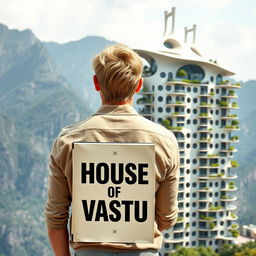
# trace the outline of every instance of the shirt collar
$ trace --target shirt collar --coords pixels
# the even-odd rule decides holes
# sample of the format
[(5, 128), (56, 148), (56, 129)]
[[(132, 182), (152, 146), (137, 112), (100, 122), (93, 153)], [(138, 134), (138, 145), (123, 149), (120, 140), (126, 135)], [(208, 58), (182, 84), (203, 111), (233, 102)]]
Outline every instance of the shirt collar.
[(94, 115), (139, 115), (135, 109), (129, 104), (125, 104), (121, 105), (104, 105), (100, 106), (98, 110)]

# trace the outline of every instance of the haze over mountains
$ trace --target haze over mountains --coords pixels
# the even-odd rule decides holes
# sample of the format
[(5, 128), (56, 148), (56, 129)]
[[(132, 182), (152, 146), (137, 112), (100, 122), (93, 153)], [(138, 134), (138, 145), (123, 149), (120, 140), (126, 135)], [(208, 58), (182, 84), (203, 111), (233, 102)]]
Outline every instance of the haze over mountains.
[[(91, 63), (93, 56), (106, 46), (115, 43), (100, 37), (87, 37), (80, 40), (63, 44), (53, 43), (44, 43), (37, 39), (30, 30), (21, 31), (8, 29), (6, 25), (0, 24), (0, 159), (1, 163), (0, 170), (0, 256), (37, 255), (47, 256), (52, 255), (49, 249), (44, 222), (43, 208), (46, 197), (46, 189), (48, 170), (48, 157), (53, 140), (64, 126), (71, 124), (90, 115), (100, 104), (98, 95), (94, 91), (91, 78), (93, 74)], [(239, 189), (240, 220), (247, 222), (249, 218), (256, 223), (255, 199), (252, 195), (256, 194), (255, 184), (256, 180), (256, 144), (256, 106), (254, 98), (256, 94), (256, 81), (249, 81), (242, 84), (240, 92), (238, 90), (240, 110), (240, 142), (238, 146), (239, 151), (235, 156), (241, 166), (238, 171), (240, 190)]]

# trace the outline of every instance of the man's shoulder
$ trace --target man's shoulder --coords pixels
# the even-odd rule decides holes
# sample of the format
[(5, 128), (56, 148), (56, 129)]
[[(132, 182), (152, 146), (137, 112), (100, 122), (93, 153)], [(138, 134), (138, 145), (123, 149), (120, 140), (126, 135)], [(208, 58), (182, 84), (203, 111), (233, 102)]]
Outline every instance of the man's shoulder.
[(139, 124), (142, 131), (144, 131), (148, 133), (151, 133), (152, 135), (169, 141), (169, 140), (176, 141), (176, 137), (174, 135), (172, 131), (163, 126), (145, 118), (142, 115), (140, 119), (140, 124)]

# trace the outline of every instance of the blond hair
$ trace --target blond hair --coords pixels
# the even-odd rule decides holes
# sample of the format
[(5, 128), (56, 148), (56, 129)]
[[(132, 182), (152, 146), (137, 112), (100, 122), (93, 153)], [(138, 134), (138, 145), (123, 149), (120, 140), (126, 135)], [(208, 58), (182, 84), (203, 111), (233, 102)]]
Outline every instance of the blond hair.
[(114, 103), (125, 101), (131, 98), (134, 94), (138, 84), (141, 77), (142, 69), (142, 62), (138, 54), (128, 47), (122, 44), (116, 44), (106, 48), (93, 59), (93, 67), (98, 81), (100, 85), (100, 89), (103, 95), (106, 102), (116, 102)]

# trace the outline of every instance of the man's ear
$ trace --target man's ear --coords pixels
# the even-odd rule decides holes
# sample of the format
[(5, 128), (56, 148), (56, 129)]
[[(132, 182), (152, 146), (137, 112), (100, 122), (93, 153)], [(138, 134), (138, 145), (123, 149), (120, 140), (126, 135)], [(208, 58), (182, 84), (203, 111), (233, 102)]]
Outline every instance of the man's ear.
[(141, 77), (138, 83), (137, 88), (136, 87), (135, 93), (139, 93), (143, 84), (143, 80)]
[(98, 80), (96, 76), (97, 75), (93, 75), (93, 80), (95, 88), (96, 91), (100, 91), (100, 85)]

